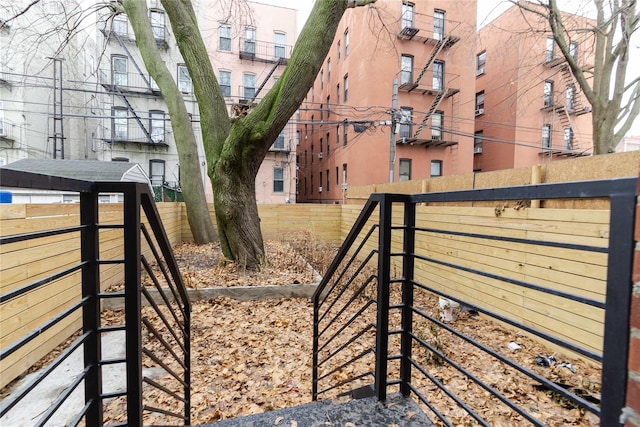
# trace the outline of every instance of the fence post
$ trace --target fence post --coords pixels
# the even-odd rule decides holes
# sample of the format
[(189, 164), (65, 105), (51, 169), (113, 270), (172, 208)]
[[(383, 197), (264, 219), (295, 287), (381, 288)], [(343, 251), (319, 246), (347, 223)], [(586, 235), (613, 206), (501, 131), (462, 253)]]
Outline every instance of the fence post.
[(126, 364), (127, 402), (127, 425), (143, 425), (142, 368), (142, 356), (141, 309), (140, 276), (141, 272), (140, 213), (141, 196), (136, 183), (126, 185), (124, 193), (124, 231), (125, 291)]
[(409, 385), (411, 382), (411, 364), (410, 360), (412, 356), (412, 336), (413, 307), (414, 289), (413, 285), (414, 273), (415, 226), (416, 212), (416, 204), (409, 200), (404, 203), (404, 226), (403, 251), (402, 311), (402, 327), (401, 348), (400, 375), (400, 390), (403, 396), (408, 397), (411, 391)]
[(375, 384), (375, 393), (379, 401), (386, 401), (387, 372), (388, 344), (389, 316), (389, 298), (390, 268), (392, 208), (392, 203), (388, 195), (383, 195), (380, 205), (379, 218), (378, 271), (377, 290), (376, 355)]
[(613, 194), (610, 199), (610, 228), (606, 294), (601, 386), (602, 390), (600, 425), (605, 426), (613, 426), (620, 425), (620, 415), (625, 404), (626, 390), (626, 375), (629, 344), (631, 298), (632, 294), (633, 236), (636, 200), (634, 196)]
[(80, 192), (80, 222), (83, 227), (81, 231), (81, 259), (84, 264), (82, 268), (82, 297), (89, 299), (82, 309), (83, 333), (89, 333), (83, 346), (84, 360), (85, 367), (89, 367), (84, 383), (85, 403), (91, 402), (85, 417), (86, 427), (97, 427), (103, 425), (103, 406), (101, 398), (102, 390), (102, 376), (99, 364), (101, 357), (101, 335), (98, 331), (100, 324), (100, 301), (98, 295), (100, 291), (99, 269), (98, 265), (99, 253), (98, 210), (98, 197), (97, 190), (93, 192)]

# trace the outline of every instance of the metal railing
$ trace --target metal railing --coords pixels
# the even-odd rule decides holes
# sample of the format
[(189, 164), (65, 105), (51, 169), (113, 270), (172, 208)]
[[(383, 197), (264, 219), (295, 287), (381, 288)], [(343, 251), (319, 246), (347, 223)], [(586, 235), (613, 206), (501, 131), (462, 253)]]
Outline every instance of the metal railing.
[[(350, 394), (354, 397), (373, 395), (385, 401), (388, 387), (397, 386), (403, 395), (416, 397), (429, 413), (445, 425), (454, 425), (447, 417), (451, 408), (463, 409), (466, 422), (489, 426), (483, 415), (487, 406), (502, 405), (524, 423), (539, 426), (545, 425), (538, 415), (528, 411), (529, 396), (515, 396), (484, 377), (486, 367), (495, 362), (516, 376), (539, 386), (555, 396), (559, 406), (564, 402), (599, 418), (601, 426), (617, 426), (625, 400), (630, 308), (636, 178), (617, 179), (407, 195), (375, 194), (370, 197), (313, 296), (314, 319), (312, 399)], [(491, 323), (491, 319), (542, 340), (565, 352), (593, 362), (601, 367), (599, 404), (576, 390), (564, 387), (523, 362), (518, 363), (510, 351), (482, 342), (482, 323), (474, 336), (439, 317), (426, 303), (429, 298), (456, 303), (478, 313), (479, 321)], [(528, 215), (524, 219), (500, 218), (501, 212), (497, 207), (491, 224), (455, 222), (446, 226), (442, 209), (430, 218), (429, 206), (455, 205), (450, 209), (459, 210), (461, 204), (503, 203), (514, 200), (609, 199), (609, 230), (590, 231), (599, 235), (583, 243), (541, 232), (532, 212), (532, 227), (527, 229)], [(482, 282), (508, 287), (515, 292), (535, 294), (537, 301), (559, 300), (596, 313), (595, 317), (603, 319), (603, 341), (601, 351), (582, 344), (557, 330), (538, 326), (530, 319), (517, 317), (519, 308), (509, 311), (487, 301), (490, 287), (480, 290)], [(499, 265), (500, 257), (513, 251), (516, 246), (524, 258), (516, 268), (527, 268), (526, 256), (556, 251), (570, 253), (578, 266), (585, 257), (596, 257), (603, 266), (600, 298), (581, 292), (583, 278), (576, 272), (573, 292), (530, 275), (516, 274)], [(465, 399), (467, 392), (440, 379), (434, 361), (451, 369), (466, 386), (471, 383), (488, 397), (471, 401)], [(448, 352), (437, 339), (438, 334), (447, 334), (470, 348), (466, 356)], [(491, 229), (500, 219), (523, 232), (509, 235)], [(467, 366), (466, 357), (487, 357), (486, 365), (480, 370)], [(485, 257), (484, 265), (461, 253), (476, 248), (475, 258)], [(542, 316), (554, 322), (556, 315), (550, 310)], [(439, 406), (445, 398), (449, 408)]]
[(264, 62), (275, 63), (280, 61), (282, 64), (286, 64), (290, 58), (293, 49), (291, 45), (278, 44), (271, 42), (262, 41), (243, 38), (239, 38), (239, 56), (241, 59), (245, 59)]
[[(174, 423), (190, 425), (190, 302), (170, 245), (148, 185), (134, 182), (90, 182), (0, 169), (0, 176), (4, 186), (74, 191), (80, 192), (79, 225), (0, 237), (0, 243), (3, 253), (20, 250), (26, 245), (40, 245), (62, 236), (79, 247), (77, 260), (33, 281), (19, 283), (18, 287), (0, 294), (0, 308), (22, 303), (29, 294), (62, 280), (71, 280), (78, 297), (67, 307), (45, 314), (46, 318), (32, 330), (0, 350), (0, 360), (5, 362), (18, 352), (29, 351), (40, 336), (66, 321), (79, 322), (81, 329), (72, 342), (62, 348), (60, 354), (25, 385), (3, 400), (0, 409), (0, 422), (9, 419), (13, 411), (23, 411), (40, 385), (49, 378), (60, 374), (56, 369), (71, 360), (74, 352), (82, 354), (75, 373), (65, 373), (69, 380), (56, 399), (46, 403), (46, 408), (33, 425), (42, 426), (52, 422), (67, 425), (103, 426), (110, 403), (118, 404), (118, 421), (110, 416), (111, 425), (149, 425), (153, 414), (165, 417), (161, 424)], [(117, 219), (100, 213), (99, 193), (123, 193), (124, 199), (122, 215)], [(118, 268), (123, 280), (122, 290), (106, 291), (101, 283), (100, 274), (112, 267)], [(117, 321), (106, 322), (101, 307), (106, 299), (123, 301), (124, 315)], [(119, 342), (125, 343), (123, 357), (105, 357), (106, 337), (119, 334)], [(126, 377), (126, 383), (109, 391), (105, 379), (108, 371), (115, 369), (114, 377)], [(78, 407), (71, 419), (57, 420), (61, 407)], [(107, 233), (110, 237), (110, 244), (101, 249), (101, 239)], [(70, 402), (79, 392), (80, 402)], [(121, 250), (113, 252), (114, 241)], [(161, 395), (161, 400), (151, 400), (154, 395)]]

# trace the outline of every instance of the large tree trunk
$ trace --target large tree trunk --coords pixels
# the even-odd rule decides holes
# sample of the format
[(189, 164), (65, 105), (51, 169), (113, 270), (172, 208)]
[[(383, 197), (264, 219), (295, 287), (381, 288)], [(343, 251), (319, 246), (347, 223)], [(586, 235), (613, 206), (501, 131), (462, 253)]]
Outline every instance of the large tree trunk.
[(200, 110), (204, 147), (207, 156), (208, 172), (214, 191), (214, 203), (219, 235), (224, 256), (230, 260), (237, 261), (246, 268), (257, 269), (266, 261), (255, 195), (255, 178), (259, 168), (273, 142), (300, 105), (313, 83), (331, 45), (339, 22), (346, 9), (375, 2), (375, 0), (316, 0), (313, 10), (296, 44), (289, 63), (278, 81), (254, 109), (244, 117), (238, 118), (232, 123), (210, 61), (203, 60), (208, 54), (197, 27), (197, 20), (190, 0), (161, 0), (171, 22), (179, 48), (191, 75)]
[(184, 101), (182, 93), (178, 89), (160, 54), (149, 23), (146, 3), (138, 0), (121, 0), (136, 37), (136, 41), (146, 67), (160, 89), (169, 112), (180, 163), (181, 173), (180, 181), (186, 208), (188, 222), (195, 242), (199, 245), (215, 241), (216, 235), (206, 201), (195, 135)]

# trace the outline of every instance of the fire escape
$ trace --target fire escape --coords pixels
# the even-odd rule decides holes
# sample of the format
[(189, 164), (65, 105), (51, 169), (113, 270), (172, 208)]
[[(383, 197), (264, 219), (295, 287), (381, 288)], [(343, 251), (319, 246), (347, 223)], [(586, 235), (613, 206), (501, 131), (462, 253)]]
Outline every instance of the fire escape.
[(587, 147), (582, 147), (575, 133), (574, 117), (589, 113), (591, 110), (589, 106), (585, 106), (583, 100), (580, 88), (571, 69), (566, 61), (563, 57), (548, 59), (544, 65), (548, 68), (558, 68), (564, 88), (564, 98), (558, 102), (554, 102), (550, 105), (542, 109), (556, 115), (563, 130), (563, 145), (562, 149), (553, 148), (550, 142), (548, 147), (544, 147), (540, 154), (547, 155), (568, 156), (573, 157), (590, 155), (586, 151)]
[[(458, 93), (459, 89), (456, 85), (457, 77), (444, 72), (444, 62), (438, 60), (439, 55), (459, 41), (460, 37), (445, 32), (445, 26), (444, 11), (441, 16), (436, 15), (430, 16), (404, 11), (401, 21), (400, 32), (396, 35), (401, 42), (421, 43), (426, 47), (430, 47), (431, 51), (417, 77), (413, 79), (413, 70), (402, 69), (400, 83), (397, 91), (412, 94), (419, 94), (426, 97), (429, 107), (416, 131), (399, 139), (398, 143), (422, 144), (426, 147), (449, 146), (459, 143), (452, 138), (453, 133), (448, 132), (446, 138), (443, 129), (444, 123), (434, 122), (434, 116), (443, 101)], [(428, 132), (423, 131), (431, 129), (431, 135), (425, 136)]]
[[(109, 142), (119, 142), (124, 144), (131, 142), (148, 145), (168, 147), (168, 145), (165, 140), (153, 135), (145, 125), (142, 119), (127, 97), (129, 95), (140, 96), (141, 93), (154, 96), (159, 96), (159, 89), (152, 86), (150, 78), (143, 71), (127, 46), (125, 41), (135, 43), (135, 40), (129, 37), (125, 34), (119, 34), (118, 31), (112, 30), (104, 33), (111, 40), (115, 40), (125, 54), (128, 63), (132, 64), (137, 72), (135, 84), (129, 84), (129, 76), (126, 82), (122, 82), (115, 78), (115, 73), (113, 69), (113, 64), (110, 74), (101, 76), (101, 84), (111, 95), (120, 99), (123, 105), (127, 110), (128, 116), (126, 119), (128, 124), (129, 117), (134, 120), (141, 132), (141, 138), (135, 138), (128, 135), (124, 138), (120, 137), (112, 130), (112, 135), (103, 139)], [(159, 47), (167, 49), (168, 44), (164, 37), (158, 38), (158, 34), (154, 31), (156, 35), (156, 42)], [(111, 128), (111, 126), (106, 126), (106, 128)]]

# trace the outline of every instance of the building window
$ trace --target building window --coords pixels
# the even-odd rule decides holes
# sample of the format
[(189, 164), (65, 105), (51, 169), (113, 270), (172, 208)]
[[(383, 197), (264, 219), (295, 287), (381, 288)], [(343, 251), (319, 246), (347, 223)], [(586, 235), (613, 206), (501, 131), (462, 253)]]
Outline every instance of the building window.
[(340, 104), (340, 85), (339, 82), (336, 86), (336, 104)]
[(399, 162), (399, 181), (407, 181), (411, 179), (411, 159), (400, 159)]
[(330, 95), (328, 95), (326, 101), (326, 108), (327, 120), (329, 120), (331, 111), (330, 106)]
[(343, 123), (343, 146), (346, 146), (348, 138), (347, 139), (348, 129), (348, 121), (345, 119)]
[(430, 175), (431, 177), (435, 177), (442, 176), (442, 167), (443, 163), (442, 160), (432, 160), (430, 165), (431, 167)]
[(413, 109), (408, 107), (401, 107), (400, 112), (400, 125), (399, 136), (404, 139), (405, 138), (410, 138), (412, 135), (412, 115)]
[(437, 60), (433, 62), (433, 90), (444, 90), (444, 62)]
[(409, 2), (402, 2), (402, 28), (414, 28), (414, 4)]
[(345, 75), (343, 79), (343, 100), (346, 104), (348, 101), (348, 75)]
[(321, 70), (320, 73), (320, 89), (323, 90), (324, 88), (324, 70)]
[(578, 44), (579, 43), (571, 41), (569, 45), (569, 52), (571, 57), (576, 61), (578, 60)]
[(231, 24), (221, 23), (218, 30), (219, 36), (219, 44), (218, 49), (224, 51), (231, 51)]
[(243, 82), (244, 86), (243, 93), (243, 98), (249, 100), (254, 99), (255, 95), (255, 83), (256, 77), (254, 74), (244, 73), (243, 76)]
[(432, 126), (431, 134), (432, 132), (432, 140), (442, 140), (442, 133), (444, 118), (444, 113), (441, 111), (437, 111), (432, 114), (431, 120)]
[(165, 15), (164, 11), (153, 9), (149, 11), (150, 17), (150, 21), (153, 34), (155, 39), (165, 41)]
[(340, 167), (336, 166), (335, 171), (335, 183), (337, 187), (339, 184), (339, 168)]
[(183, 63), (178, 66), (178, 88), (181, 92), (186, 93), (192, 93), (193, 91), (192, 87), (192, 83), (187, 67)]
[(301, 134), (300, 130), (296, 130), (295, 139), (296, 137), (296, 146), (299, 146), (301, 141)]
[(553, 105), (553, 81), (548, 80), (544, 82), (544, 86), (543, 99), (544, 107), (549, 107)]
[(345, 57), (348, 56), (349, 50), (349, 30), (347, 29), (344, 33), (344, 55)]
[(573, 139), (574, 133), (572, 128), (570, 127), (565, 127), (564, 130), (564, 148), (567, 150), (572, 150), (573, 148)]
[(245, 27), (244, 32), (243, 48), (244, 52), (254, 56), (256, 52), (256, 29), (252, 27)]
[(284, 169), (280, 167), (277, 167), (273, 169), (273, 192), (276, 193), (283, 193), (284, 191)]
[(550, 149), (551, 147), (551, 125), (549, 124), (544, 124), (542, 130), (542, 148), (545, 149)]
[(330, 185), (330, 178), (329, 169), (327, 169), (326, 172), (326, 186), (325, 191), (329, 191)]
[(313, 195), (314, 193), (314, 177), (315, 176), (311, 175), (310, 180), (311, 187), (310, 194)]
[(274, 143), (272, 147), (274, 149), (280, 150), (284, 150), (285, 148), (285, 130), (283, 129), (279, 134)]
[(483, 151), (483, 132), (482, 130), (480, 131), (476, 131), (474, 134), (474, 154), (481, 154)]
[(321, 170), (319, 173), (319, 192), (322, 192), (323, 177), (323, 173)]
[(311, 162), (309, 163), (313, 164), (314, 162), (315, 153), (314, 148), (314, 144), (311, 144)]
[(401, 75), (400, 84), (409, 84), (413, 83), (413, 56), (409, 55), (404, 55), (404, 53), (401, 57)]
[(126, 107), (112, 107), (112, 136), (114, 140), (127, 140), (128, 134), (128, 111)]
[(477, 61), (476, 76), (480, 75), (485, 74), (486, 54), (486, 51), (483, 51), (477, 55)]
[(436, 9), (434, 12), (434, 39), (439, 40), (443, 40), (445, 33), (445, 11)]
[(340, 124), (336, 125), (336, 146), (339, 146), (340, 142)]
[(553, 60), (555, 55), (554, 51), (555, 49), (555, 44), (554, 37), (552, 36), (548, 36), (546, 40), (546, 45), (545, 58), (546, 62), (549, 62)]
[(483, 114), (484, 114), (484, 91), (483, 91), (476, 93), (475, 102), (475, 115), (477, 116)]
[(327, 59), (327, 83), (330, 84), (331, 74), (331, 60), (329, 59)]
[(327, 156), (331, 155), (330, 154), (330, 134), (328, 131), (326, 134), (326, 146)]
[(286, 33), (274, 32), (274, 56), (277, 58), (286, 58)]
[(320, 107), (320, 122), (322, 123), (324, 120), (324, 106), (321, 102)]
[(151, 182), (152, 186), (162, 186), (165, 181), (165, 161), (157, 159), (151, 159), (149, 162), (149, 175)]
[(343, 186), (346, 186), (348, 181), (347, 180), (347, 165), (345, 162), (342, 166), (343, 176), (343, 181), (342, 179)]
[(320, 138), (319, 143), (319, 147), (320, 151), (319, 158), (322, 158), (324, 153), (323, 152), (323, 146), (324, 148), (323, 142), (323, 138)]
[(150, 110), (150, 132), (151, 138), (154, 143), (160, 143), (165, 141), (165, 117), (163, 111), (155, 110)]
[(575, 94), (575, 87), (572, 83), (566, 87), (566, 109), (569, 110), (574, 110), (575, 104), (574, 106)]
[(341, 57), (341, 43), (338, 39), (337, 44), (337, 59), (339, 60)]
[(115, 85), (128, 86), (128, 75), (127, 68), (128, 62), (126, 57), (118, 56), (112, 56), (112, 83)]
[(227, 71), (224, 71), (220, 70), (219, 73), (219, 80), (220, 88), (224, 97), (231, 97), (231, 72)]
[(112, 31), (120, 35), (128, 35), (128, 20), (125, 14), (121, 13), (114, 16), (112, 23)]

